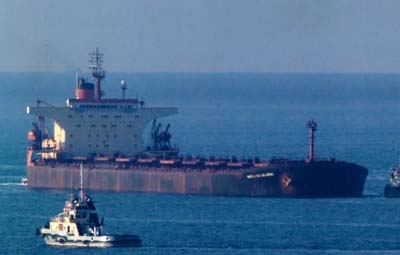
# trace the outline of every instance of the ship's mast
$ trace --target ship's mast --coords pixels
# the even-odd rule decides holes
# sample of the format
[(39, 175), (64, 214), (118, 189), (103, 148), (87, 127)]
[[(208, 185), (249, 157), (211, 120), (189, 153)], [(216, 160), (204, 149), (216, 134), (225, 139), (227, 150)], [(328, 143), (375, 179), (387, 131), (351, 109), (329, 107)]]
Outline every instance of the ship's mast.
[(127, 89), (127, 84), (125, 80), (121, 80), (121, 85), (122, 95), (122, 99), (125, 99), (125, 92)]
[(314, 153), (314, 141), (315, 137), (314, 133), (317, 129), (317, 123), (313, 120), (311, 120), (306, 123), (306, 127), (309, 128), (310, 132), (309, 150), (308, 161), (310, 162), (315, 160)]
[(94, 98), (96, 100), (101, 100), (102, 93), (101, 88), (101, 80), (105, 78), (105, 72), (102, 67), (103, 61), (103, 54), (99, 52), (101, 51), (97, 48), (93, 52), (89, 54), (90, 58), (89, 59), (89, 68), (90, 70), (95, 83)]
[(81, 162), (80, 167), (80, 171), (79, 169), (80, 177), (80, 193), (79, 191), (80, 200), (83, 201), (84, 199), (83, 183), (83, 165)]

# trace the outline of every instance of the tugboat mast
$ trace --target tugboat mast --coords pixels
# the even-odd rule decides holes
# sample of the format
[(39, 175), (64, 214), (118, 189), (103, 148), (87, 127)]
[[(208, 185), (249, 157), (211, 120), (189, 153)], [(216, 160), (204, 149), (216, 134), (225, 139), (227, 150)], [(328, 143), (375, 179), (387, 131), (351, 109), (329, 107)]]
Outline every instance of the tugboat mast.
[(101, 80), (105, 78), (105, 72), (102, 67), (103, 61), (103, 54), (99, 52), (101, 51), (97, 48), (93, 52), (88, 55), (90, 56), (89, 63), (89, 68), (91, 71), (91, 73), (95, 83), (94, 98), (96, 100), (101, 100), (102, 93), (101, 88)]
[(318, 125), (317, 124), (314, 120), (311, 120), (307, 122), (306, 127), (309, 128), (310, 132), (309, 150), (308, 161), (309, 162), (311, 162), (315, 160), (314, 153), (314, 141), (315, 137), (314, 133), (317, 129)]
[(80, 167), (80, 171), (79, 169), (80, 175), (80, 190), (79, 194), (80, 196), (80, 200), (83, 201), (84, 199), (83, 183), (83, 165), (81, 162)]

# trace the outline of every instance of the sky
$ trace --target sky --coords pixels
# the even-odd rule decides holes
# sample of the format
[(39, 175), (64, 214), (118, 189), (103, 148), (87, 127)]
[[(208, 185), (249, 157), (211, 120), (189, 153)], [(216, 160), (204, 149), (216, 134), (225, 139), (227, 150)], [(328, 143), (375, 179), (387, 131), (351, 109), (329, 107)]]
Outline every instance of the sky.
[(64, 71), (87, 70), (88, 53), (97, 47), (104, 53), (105, 69), (112, 72), (328, 72), (398, 73), (400, 69), (400, 1), (380, 0), (221, 0), (89, 0), (82, 1), (69, 0), (0, 0), (0, 71)]

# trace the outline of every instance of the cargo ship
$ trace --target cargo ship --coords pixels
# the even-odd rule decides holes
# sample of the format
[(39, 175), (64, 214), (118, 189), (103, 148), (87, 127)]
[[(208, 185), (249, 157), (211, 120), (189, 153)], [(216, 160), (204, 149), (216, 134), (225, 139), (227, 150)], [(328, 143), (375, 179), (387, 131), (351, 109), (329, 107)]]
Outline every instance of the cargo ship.
[[(35, 106), (27, 106), (27, 113), (38, 118), (28, 133), (29, 144), (27, 151), (27, 166), (28, 186), (34, 188), (50, 188), (71, 189), (79, 187), (79, 165), (84, 164), (84, 177), (86, 189), (122, 192), (141, 192), (233, 196), (317, 197), (345, 197), (362, 196), (365, 181), (369, 170), (356, 164), (331, 159), (317, 159), (314, 155), (314, 142), (317, 125), (315, 121), (306, 122), (310, 132), (308, 158), (301, 160), (279, 159), (263, 160), (257, 157), (251, 158), (227, 158), (182, 156), (176, 147), (171, 146), (171, 135), (168, 124), (165, 129), (161, 129), (160, 118), (179, 113), (176, 107), (150, 107), (137, 98), (129, 99), (124, 98), (128, 83), (121, 81), (121, 90), (122, 94), (120, 98), (104, 98), (101, 88), (101, 81), (106, 77), (103, 68), (103, 54), (97, 49), (90, 54), (89, 65), (93, 81), (92, 83), (77, 75), (75, 98), (67, 99), (66, 106), (56, 107), (38, 99)], [(143, 139), (145, 128), (151, 125), (149, 143), (145, 145)], [(46, 120), (53, 122), (54, 128), (51, 136), (46, 124)]]

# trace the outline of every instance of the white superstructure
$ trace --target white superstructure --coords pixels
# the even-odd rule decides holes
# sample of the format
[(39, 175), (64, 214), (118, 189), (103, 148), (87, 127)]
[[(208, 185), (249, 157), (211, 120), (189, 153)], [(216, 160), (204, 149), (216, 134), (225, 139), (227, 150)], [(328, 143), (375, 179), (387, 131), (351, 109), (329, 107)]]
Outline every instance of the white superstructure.
[(41, 116), (54, 121), (54, 138), (56, 147), (56, 151), (68, 153), (72, 155), (86, 156), (93, 153), (99, 155), (111, 156), (117, 153), (127, 156), (134, 155), (144, 150), (144, 144), (142, 138), (143, 131), (150, 122), (154, 119), (170, 115), (177, 113), (177, 108), (167, 107), (141, 107), (133, 100), (120, 100), (114, 99), (95, 101), (88, 101), (72, 99), (67, 101), (67, 107), (53, 107), (45, 106), (27, 107), (27, 113), (37, 116)]
[[(105, 77), (105, 72), (101, 69), (102, 59), (102, 55), (97, 49), (93, 54), (90, 67), (92, 71), (94, 83), (90, 83), (81, 78), (77, 79), (76, 99), (68, 99), (65, 107), (56, 107), (48, 105), (44, 106), (39, 104), (27, 107), (27, 113), (38, 117), (40, 122), (47, 118), (54, 122), (54, 137), (44, 137), (40, 134), (31, 133), (31, 140), (36, 142), (40, 141), (39, 149), (49, 149), (45, 156), (48, 158), (56, 158), (58, 154), (62, 153), (68, 156), (88, 156), (92, 155), (101, 156), (113, 156), (117, 155), (130, 156), (136, 155), (144, 150), (144, 144), (142, 138), (143, 132), (147, 125), (154, 119), (178, 113), (177, 108), (171, 107), (146, 107), (143, 102), (136, 99), (115, 99), (101, 99), (100, 81)], [(126, 87), (125, 80), (121, 86), (124, 96)]]

